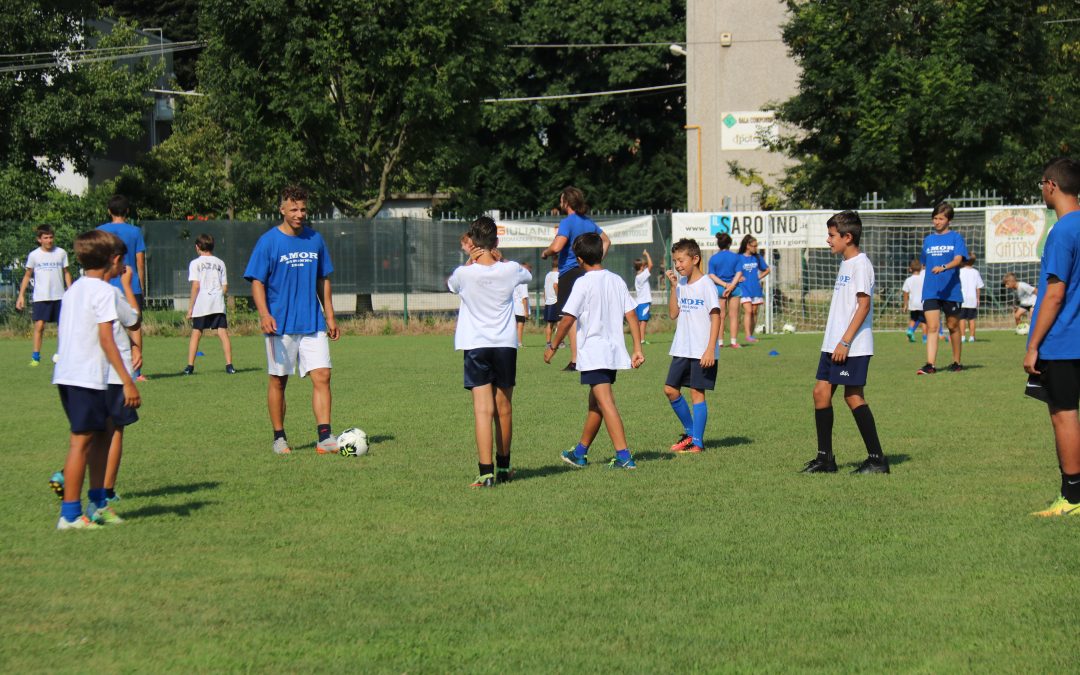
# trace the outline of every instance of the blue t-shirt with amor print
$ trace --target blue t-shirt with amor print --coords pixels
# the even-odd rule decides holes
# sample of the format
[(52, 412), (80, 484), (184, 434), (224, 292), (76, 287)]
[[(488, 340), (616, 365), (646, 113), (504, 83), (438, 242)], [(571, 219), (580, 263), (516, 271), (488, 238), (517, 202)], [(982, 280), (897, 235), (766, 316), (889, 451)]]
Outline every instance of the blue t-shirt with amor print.
[(317, 279), (331, 275), (333, 268), (325, 242), (319, 233), (305, 226), (297, 236), (289, 236), (276, 226), (259, 237), (243, 276), (250, 281), (260, 281), (266, 288), (268, 308), (277, 325), (278, 334), (311, 334), (326, 330), (325, 318), (318, 300)]
[(957, 254), (966, 259), (969, 255), (963, 236), (957, 232), (950, 231), (942, 233), (930, 233), (924, 240), (920, 256), (920, 260), (926, 269), (922, 295), (924, 302), (932, 299), (962, 303), (963, 299), (962, 289), (958, 266), (935, 274), (933, 268), (951, 263)]

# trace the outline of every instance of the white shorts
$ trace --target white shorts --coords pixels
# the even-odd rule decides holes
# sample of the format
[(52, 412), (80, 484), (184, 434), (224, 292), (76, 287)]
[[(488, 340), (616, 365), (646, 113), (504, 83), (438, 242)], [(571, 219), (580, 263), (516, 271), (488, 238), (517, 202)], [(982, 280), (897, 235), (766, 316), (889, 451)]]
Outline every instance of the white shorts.
[(321, 368), (331, 368), (328, 337), (324, 331), (313, 334), (293, 334), (265, 336), (265, 341), (269, 375), (278, 376), (285, 376), (295, 373), (298, 365), (300, 377), (304, 377), (308, 372)]
[(764, 303), (763, 297), (751, 297), (743, 296), (741, 299), (741, 303), (748, 303), (754, 305), (760, 305)]

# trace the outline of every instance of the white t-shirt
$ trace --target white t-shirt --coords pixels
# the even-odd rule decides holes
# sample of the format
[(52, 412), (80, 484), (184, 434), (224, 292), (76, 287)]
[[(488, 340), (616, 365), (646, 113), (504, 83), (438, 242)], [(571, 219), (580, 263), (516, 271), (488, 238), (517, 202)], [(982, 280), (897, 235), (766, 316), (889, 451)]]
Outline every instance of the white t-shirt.
[(84, 276), (75, 281), (63, 295), (58, 330), (57, 362), (55, 366), (52, 380), (53, 384), (61, 384), (99, 390), (107, 389), (110, 365), (101, 346), (98, 329), (98, 324), (115, 321), (118, 317), (114, 289), (109, 283), (97, 278)]
[(1037, 292), (1035, 288), (1027, 283), (1018, 281), (1016, 292), (1017, 298), (1020, 306), (1030, 308), (1034, 306)]
[(513, 304), (516, 286), (531, 281), (531, 273), (516, 262), (509, 261), (486, 265), (476, 263), (456, 268), (448, 281), (448, 290), (459, 295), (461, 300), (455, 334), (455, 350), (463, 350), (494, 347), (517, 347), (517, 338)]
[(846, 332), (857, 309), (857, 295), (861, 293), (870, 296), (870, 310), (851, 342), (848, 355), (853, 357), (873, 355), (872, 319), (873, 315), (873, 295), (875, 283), (875, 276), (873, 266), (865, 254), (861, 253), (841, 263), (834, 289), (821, 351), (831, 354)]
[(909, 294), (908, 301), (908, 311), (923, 311), (922, 290), (925, 270), (920, 270), (919, 272), (908, 277), (903, 284), (902, 291)]
[(545, 275), (544, 284), (544, 299), (545, 305), (553, 305), (557, 304), (557, 298), (556, 285), (558, 281), (558, 274), (557, 270), (552, 270)]
[(526, 283), (523, 283), (516, 286), (514, 290), (514, 312), (515, 316), (527, 316), (527, 314), (524, 301), (528, 299), (528, 287)]
[[(126, 369), (129, 374), (133, 373), (131, 344), (125, 328), (135, 325), (139, 319), (138, 311), (128, 304), (122, 290), (110, 285), (110, 287), (114, 292), (118, 319), (113, 322), (113, 336), (120, 352), (121, 357)], [(124, 383), (114, 368), (110, 365), (109, 370), (108, 385), (120, 385)]]
[(985, 285), (980, 273), (974, 267), (962, 266), (959, 271), (963, 298), (961, 308), (978, 308), (978, 289), (983, 289)]
[(33, 287), (32, 302), (53, 301), (60, 300), (63, 296), (65, 291), (64, 280), (64, 272), (68, 266), (68, 257), (65, 250), (55, 246), (51, 252), (39, 247), (29, 253), (26, 262), (26, 268), (33, 270)]
[(606, 369), (628, 369), (632, 367), (623, 332), (623, 323), (626, 313), (634, 310), (636, 305), (621, 277), (607, 270), (601, 269), (587, 272), (576, 281), (570, 295), (565, 304), (563, 312), (576, 317), (577, 357), (576, 365), (578, 371)]
[(650, 282), (650, 269), (644, 268), (641, 272), (635, 275), (635, 289), (636, 295), (635, 300), (638, 305), (652, 302), (652, 294)]
[(200, 256), (191, 261), (189, 265), (188, 282), (199, 282), (199, 291), (192, 309), (192, 317), (197, 317), (225, 313), (226, 309), (223, 289), (227, 284), (227, 276), (225, 262), (214, 256)]
[[(720, 308), (717, 288), (710, 278), (704, 275), (691, 285), (686, 277), (680, 277), (676, 289), (679, 311), (675, 333), (669, 355), (676, 357), (700, 359), (708, 348), (711, 334), (711, 312)], [(716, 356), (717, 348), (715, 341), (712, 345)]]

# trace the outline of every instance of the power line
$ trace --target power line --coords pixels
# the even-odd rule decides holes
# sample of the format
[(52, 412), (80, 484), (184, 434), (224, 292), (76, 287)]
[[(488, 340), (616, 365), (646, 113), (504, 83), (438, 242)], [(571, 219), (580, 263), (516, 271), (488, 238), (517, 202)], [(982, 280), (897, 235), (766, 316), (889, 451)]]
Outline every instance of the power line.
[(665, 90), (686, 87), (686, 83), (673, 84), (639, 88), (582, 93), (528, 97), (498, 98), (481, 99), (485, 103), (503, 103), (569, 99), (615, 95)]
[(84, 64), (146, 58), (163, 54), (197, 49), (201, 49), (205, 44), (200, 43), (177, 47), (167, 46), (163, 48), (155, 47), (152, 52), (141, 51), (134, 53), (108, 56), (79, 58), (71, 61), (56, 61), (13, 65), (0, 67), (0, 73), (17, 72), (72, 66), (78, 66)]
[[(124, 46), (91, 48), (76, 50), (51, 51), (10, 54), (0, 54), (0, 59), (8, 59), (12, 60), (40, 56), (45, 56), (55, 58), (59, 55), (93, 54), (126, 51), (151, 51), (158, 52), (166, 43), (159, 44), (132, 45)], [(205, 43), (194, 41), (168, 42), (166, 47), (178, 46), (201, 45)]]

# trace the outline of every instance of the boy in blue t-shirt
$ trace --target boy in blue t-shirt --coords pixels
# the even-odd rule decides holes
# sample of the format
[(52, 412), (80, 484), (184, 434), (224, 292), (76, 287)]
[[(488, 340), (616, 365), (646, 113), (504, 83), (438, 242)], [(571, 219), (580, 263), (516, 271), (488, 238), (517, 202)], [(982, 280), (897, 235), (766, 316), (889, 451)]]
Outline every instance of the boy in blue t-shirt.
[(307, 192), (301, 188), (290, 185), (282, 191), (280, 206), (283, 222), (262, 235), (253, 250), (243, 277), (252, 282), (252, 293), (265, 339), (269, 375), (268, 406), (274, 434), (273, 451), (278, 454), (292, 453), (284, 430), (285, 408), (285, 390), (289, 376), (299, 368), (300, 376), (310, 375), (313, 387), (312, 402), (317, 424), (318, 441), (315, 450), (320, 454), (337, 454), (339, 445), (331, 432), (331, 365), (328, 341), (340, 338), (333, 307), (329, 277), (333, 268), (325, 242), (319, 233), (305, 226)]
[(729, 250), (733, 240), (728, 233), (718, 233), (717, 244), (720, 250), (711, 256), (708, 265), (708, 276), (718, 287), (721, 311), (721, 329), (718, 338), (718, 346), (723, 347), (724, 316), (728, 317), (730, 343), (732, 348), (740, 347), (737, 341), (737, 324), (741, 293), (738, 287), (743, 278), (740, 268), (740, 255)]
[[(146, 247), (141, 228), (126, 222), (130, 209), (129, 201), (125, 196), (117, 194), (111, 197), (107, 206), (110, 221), (101, 225), (97, 228), (115, 235), (123, 241), (127, 250), (124, 260), (125, 265), (132, 268), (135, 273), (132, 278), (132, 289), (139, 305), (138, 309), (141, 315), (144, 308), (145, 289), (147, 277), (145, 255)], [(141, 372), (143, 344), (141, 327), (129, 332), (131, 343), (135, 381), (147, 381)], [(123, 291), (119, 278), (114, 278), (109, 282), (115, 287)]]
[(926, 270), (922, 289), (923, 309), (927, 331), (927, 363), (917, 371), (920, 376), (937, 373), (935, 365), (941, 316), (944, 312), (954, 360), (948, 368), (950, 372), (962, 371), (961, 358), (962, 345), (959, 316), (963, 300), (959, 269), (969, 254), (963, 236), (949, 228), (955, 211), (950, 204), (943, 202), (934, 207), (932, 219), (933, 232), (925, 237), (920, 254), (920, 261)]
[(1080, 201), (1080, 162), (1062, 157), (1047, 163), (1039, 183), (1046, 205), (1057, 213), (1058, 220), (1046, 238), (1040, 266), (1039, 286), (1023, 365), (1029, 376), (1026, 392), (1047, 402), (1056, 444), (1061, 480), (1060, 494), (1048, 508), (1032, 515), (1045, 517), (1071, 515), (1080, 516), (1080, 420), (1077, 415), (1080, 404)]

